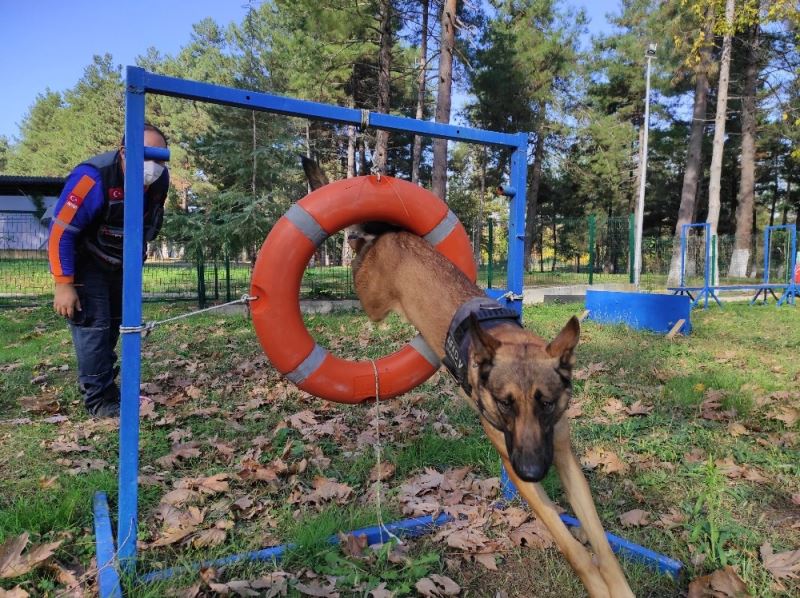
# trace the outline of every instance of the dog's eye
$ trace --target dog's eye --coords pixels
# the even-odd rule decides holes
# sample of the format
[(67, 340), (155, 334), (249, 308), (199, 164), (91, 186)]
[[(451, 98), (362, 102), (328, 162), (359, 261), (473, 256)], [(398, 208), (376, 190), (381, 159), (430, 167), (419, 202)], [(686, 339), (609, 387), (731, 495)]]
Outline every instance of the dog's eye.
[(540, 405), (542, 410), (544, 414), (551, 414), (555, 409), (556, 404), (555, 401), (549, 402), (544, 400), (544, 396), (542, 392), (537, 389), (534, 393), (534, 400)]
[(509, 408), (513, 406), (514, 399), (513, 395), (509, 394), (504, 396), (497, 399), (496, 402), (500, 405), (504, 407)]

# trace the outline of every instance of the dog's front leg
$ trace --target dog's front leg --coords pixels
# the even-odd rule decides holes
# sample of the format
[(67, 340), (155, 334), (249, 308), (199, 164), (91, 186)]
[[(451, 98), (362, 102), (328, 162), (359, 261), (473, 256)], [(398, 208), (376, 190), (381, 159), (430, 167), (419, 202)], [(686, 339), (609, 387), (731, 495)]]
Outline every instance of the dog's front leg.
[(525, 482), (515, 474), (509, 459), (503, 434), (494, 428), (482, 419), (482, 423), (487, 435), (499, 453), (510, 479), (515, 485), (519, 492), (553, 536), (556, 543), (585, 586), (591, 598), (616, 598), (616, 594), (610, 593), (608, 588), (596, 565), (592, 561), (591, 556), (584, 546), (575, 539), (561, 520), (555, 506), (538, 483)]
[(569, 427), (569, 421), (563, 417), (556, 425), (554, 431), (554, 461), (568, 499), (588, 538), (597, 558), (600, 572), (614, 598), (634, 597), (618, 561), (611, 548), (595, 507), (588, 483), (572, 448)]

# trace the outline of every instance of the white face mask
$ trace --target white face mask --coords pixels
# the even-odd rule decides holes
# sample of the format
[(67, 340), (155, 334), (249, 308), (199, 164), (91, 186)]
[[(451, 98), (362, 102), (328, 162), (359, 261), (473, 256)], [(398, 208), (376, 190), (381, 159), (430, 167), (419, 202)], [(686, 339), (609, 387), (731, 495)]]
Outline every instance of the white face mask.
[(144, 161), (144, 171), (143, 169), (144, 183), (145, 187), (149, 186), (159, 178), (163, 172), (165, 167), (151, 160)]

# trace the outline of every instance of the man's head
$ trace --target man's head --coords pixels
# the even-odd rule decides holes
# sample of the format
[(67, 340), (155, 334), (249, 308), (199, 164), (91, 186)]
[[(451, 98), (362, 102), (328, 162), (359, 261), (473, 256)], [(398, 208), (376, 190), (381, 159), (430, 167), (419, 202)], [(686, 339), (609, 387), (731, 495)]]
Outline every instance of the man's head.
[[(168, 146), (165, 134), (157, 127), (148, 123), (144, 123), (144, 146), (149, 147), (161, 147), (165, 148)], [(123, 134), (120, 146), (119, 152), (121, 160), (120, 160), (123, 173), (125, 172), (125, 138)], [(147, 162), (153, 162), (155, 171), (159, 174), (165, 167), (164, 161), (146, 161), (145, 166), (146, 170), (145, 175), (147, 179)], [(159, 177), (155, 176), (156, 180)]]

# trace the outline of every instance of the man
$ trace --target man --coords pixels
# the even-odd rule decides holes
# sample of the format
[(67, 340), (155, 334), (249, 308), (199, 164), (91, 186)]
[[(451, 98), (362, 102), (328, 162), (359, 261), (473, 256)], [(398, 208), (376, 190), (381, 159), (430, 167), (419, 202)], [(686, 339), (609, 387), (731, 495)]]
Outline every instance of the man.
[[(48, 244), (49, 264), (55, 283), (54, 310), (68, 319), (77, 358), (79, 386), (88, 412), (95, 417), (115, 417), (119, 415), (120, 393), (115, 381), (117, 356), (115, 351), (121, 320), (122, 290), (122, 265), (125, 151), (124, 136), (120, 148), (94, 157), (79, 165), (71, 172), (53, 212)], [(164, 206), (169, 184), (169, 173), (162, 161), (144, 161), (144, 242), (152, 241), (161, 228)], [(144, 146), (167, 148), (167, 138), (157, 127), (145, 123)]]

